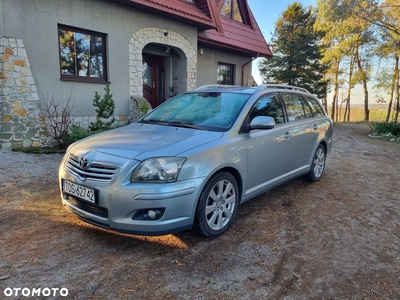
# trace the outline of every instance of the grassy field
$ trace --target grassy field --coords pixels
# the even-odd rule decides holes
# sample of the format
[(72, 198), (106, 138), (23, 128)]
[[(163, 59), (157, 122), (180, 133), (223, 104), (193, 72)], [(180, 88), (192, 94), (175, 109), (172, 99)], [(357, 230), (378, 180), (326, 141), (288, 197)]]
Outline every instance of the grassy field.
[[(369, 117), (369, 121), (379, 122), (382, 121), (386, 121), (387, 111), (387, 105), (374, 104), (370, 104), (369, 107), (370, 113)], [(363, 105), (353, 105), (351, 106), (350, 115), (350, 122), (360, 122), (364, 121), (365, 118), (364, 107)], [(343, 122), (344, 112), (344, 107), (342, 107), (339, 111), (339, 122)], [(328, 109), (328, 113), (330, 117), (331, 115), (331, 109)]]

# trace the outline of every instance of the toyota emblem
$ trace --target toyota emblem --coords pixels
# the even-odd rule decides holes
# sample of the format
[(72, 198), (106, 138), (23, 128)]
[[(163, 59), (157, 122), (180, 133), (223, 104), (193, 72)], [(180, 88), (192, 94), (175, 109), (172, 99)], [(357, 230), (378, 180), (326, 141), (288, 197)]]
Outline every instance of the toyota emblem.
[(88, 161), (87, 157), (84, 157), (79, 159), (79, 164), (82, 169), (86, 169), (86, 168), (88, 165), (89, 164)]

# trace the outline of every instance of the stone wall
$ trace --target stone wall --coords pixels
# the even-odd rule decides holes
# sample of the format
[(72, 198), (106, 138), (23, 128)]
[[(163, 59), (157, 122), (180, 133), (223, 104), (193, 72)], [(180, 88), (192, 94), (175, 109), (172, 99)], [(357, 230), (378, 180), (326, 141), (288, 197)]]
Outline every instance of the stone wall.
[[(95, 123), (97, 118), (96, 116), (72, 116), (72, 121), (71, 123), (75, 125), (84, 129), (88, 129), (91, 123)], [(114, 127), (121, 127), (133, 122), (133, 120), (131, 116), (127, 115), (114, 115), (114, 119), (115, 119), (114, 123), (111, 125)], [(103, 120), (103, 121), (107, 122), (111, 120), (111, 118), (107, 120)]]
[(28, 148), (33, 147), (41, 147), (46, 145), (50, 142), (46, 128), (45, 118), (41, 115), (40, 102), (36, 87), (25, 48), (22, 40), (8, 37), (1, 37), (0, 40), (0, 149)]
[(133, 34), (130, 41), (129, 50), (129, 57), (130, 95), (134, 97), (141, 97), (143, 94), (143, 78), (142, 69), (143, 59), (142, 55), (143, 49), (146, 45), (152, 43), (170, 46), (178, 48), (182, 50), (186, 57), (187, 62), (186, 71), (186, 90), (189, 91), (196, 88), (197, 76), (197, 50), (185, 37), (180, 34), (170, 30), (154, 27), (149, 27), (145, 28), (142, 28)]

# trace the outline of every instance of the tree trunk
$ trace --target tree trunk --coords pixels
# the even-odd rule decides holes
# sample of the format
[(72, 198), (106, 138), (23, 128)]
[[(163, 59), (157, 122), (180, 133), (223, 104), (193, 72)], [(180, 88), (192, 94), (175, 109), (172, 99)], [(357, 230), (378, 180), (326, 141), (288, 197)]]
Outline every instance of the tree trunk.
[(337, 61), (336, 63), (336, 67), (334, 85), (334, 91), (332, 105), (331, 117), (335, 122), (336, 108), (337, 103), (339, 88), (339, 75), (340, 61)]
[(350, 101), (351, 97), (352, 83), (351, 84), (354, 68), (354, 59), (352, 56), (350, 63), (349, 75), (348, 80), (348, 89), (346, 101), (345, 111), (343, 121), (346, 122), (350, 122)]
[[(326, 113), (328, 110), (328, 92), (326, 89), (326, 92), (323, 99), (322, 98), (323, 102), (323, 105), (325, 109)], [(324, 80), (326, 80), (326, 72), (324, 75)]]
[(396, 76), (397, 74), (396, 87), (396, 112), (394, 120), (394, 122), (398, 122), (399, 115), (400, 109), (400, 78), (398, 70), (397, 71)]
[(340, 92), (339, 88), (341, 87), (338, 87), (338, 91), (336, 99), (336, 115), (335, 119), (338, 123), (340, 121), (339, 114), (340, 109), (339, 106), (339, 96)]
[(392, 111), (393, 101), (395, 90), (397, 80), (398, 82), (399, 72), (399, 57), (397, 54), (395, 57), (395, 65), (391, 88), (390, 98), (388, 108), (386, 119), (387, 124), (389, 121), (390, 123), (390, 116)]
[(362, 82), (363, 86), (364, 98), (364, 108), (365, 116), (364, 121), (369, 121), (369, 117), (368, 96), (368, 91), (367, 80), (366, 75), (363, 69), (363, 67), (361, 61), (359, 57), (359, 50), (357, 46), (355, 53), (355, 58), (360, 72), (363, 76)]
[(343, 120), (345, 122), (350, 122), (351, 103), (350, 98), (351, 92), (349, 89), (348, 94), (346, 100), (345, 112)]
[(363, 82), (364, 98), (364, 105), (365, 117), (364, 121), (369, 121), (369, 113), (368, 98), (368, 91), (367, 82), (364, 78)]

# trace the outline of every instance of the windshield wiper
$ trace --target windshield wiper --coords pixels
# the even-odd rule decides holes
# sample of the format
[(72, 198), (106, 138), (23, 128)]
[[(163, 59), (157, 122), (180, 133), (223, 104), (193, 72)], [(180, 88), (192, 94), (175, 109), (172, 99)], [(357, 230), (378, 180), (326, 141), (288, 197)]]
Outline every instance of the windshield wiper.
[(142, 120), (138, 123), (142, 123), (155, 124), (161, 124), (159, 123), (163, 124), (165, 122), (158, 120)]
[(155, 120), (141, 120), (140, 122), (142, 123), (155, 124), (167, 126), (174, 126), (179, 127), (196, 129), (201, 130), (205, 130), (203, 127), (197, 126), (193, 124), (187, 123), (180, 121), (173, 121)]
[(168, 121), (170, 122), (165, 122), (165, 125), (181, 127), (187, 128), (191, 128), (200, 130), (204, 130), (204, 128), (199, 126), (197, 126), (193, 124), (183, 122), (179, 121)]

